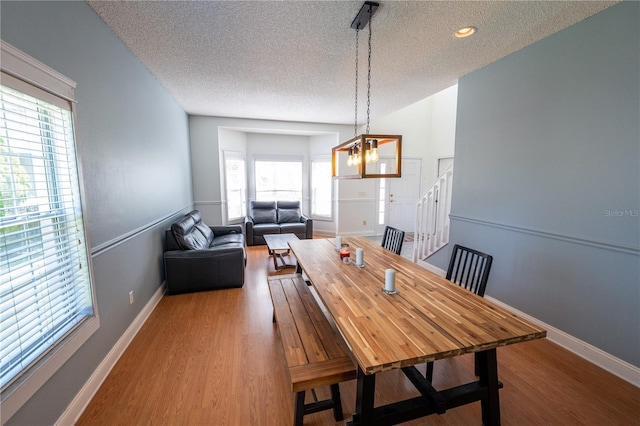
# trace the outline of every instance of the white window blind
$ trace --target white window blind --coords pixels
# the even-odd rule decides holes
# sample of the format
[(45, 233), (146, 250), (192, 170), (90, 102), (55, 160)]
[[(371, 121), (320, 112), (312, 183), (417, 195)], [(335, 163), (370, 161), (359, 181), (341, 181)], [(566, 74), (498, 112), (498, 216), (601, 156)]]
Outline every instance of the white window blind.
[(0, 91), (0, 262), (2, 273), (0, 280), (0, 384), (3, 393), (23, 376), (31, 373), (31, 369), (61, 342), (94, 315), (93, 299), (82, 213), (71, 108), (69, 102), (3, 73)]

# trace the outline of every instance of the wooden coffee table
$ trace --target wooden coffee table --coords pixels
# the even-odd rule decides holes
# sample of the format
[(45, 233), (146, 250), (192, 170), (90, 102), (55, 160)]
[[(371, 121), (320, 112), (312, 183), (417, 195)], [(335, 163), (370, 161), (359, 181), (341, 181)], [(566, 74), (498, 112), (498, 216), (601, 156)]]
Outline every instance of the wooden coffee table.
[[(283, 234), (268, 234), (263, 236), (267, 244), (269, 255), (273, 256), (274, 267), (276, 271), (278, 271), (288, 267), (296, 267), (296, 264), (287, 263), (284, 257), (290, 255), (290, 248), (288, 242), (293, 241), (297, 241), (298, 237), (294, 234), (288, 233)], [(280, 259), (280, 265), (278, 265), (278, 259)]]

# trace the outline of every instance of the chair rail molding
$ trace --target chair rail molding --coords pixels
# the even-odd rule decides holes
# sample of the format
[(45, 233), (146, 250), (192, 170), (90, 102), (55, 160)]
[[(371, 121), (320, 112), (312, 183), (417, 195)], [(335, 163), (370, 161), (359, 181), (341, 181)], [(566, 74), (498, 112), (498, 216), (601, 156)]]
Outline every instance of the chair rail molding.
[(107, 251), (112, 249), (138, 236), (143, 233), (154, 229), (159, 225), (167, 221), (172, 220), (184, 214), (183, 212), (193, 208), (192, 203), (179, 210), (141, 226), (117, 237), (96, 246), (91, 249), (91, 255), (93, 259)]
[(562, 234), (544, 231), (531, 228), (523, 227), (495, 222), (453, 214), (448, 216), (452, 220), (462, 221), (511, 231), (532, 235), (545, 238), (549, 238), (588, 246), (602, 249), (616, 251), (634, 255), (640, 256), (640, 247), (636, 247), (620, 244), (583, 238)]

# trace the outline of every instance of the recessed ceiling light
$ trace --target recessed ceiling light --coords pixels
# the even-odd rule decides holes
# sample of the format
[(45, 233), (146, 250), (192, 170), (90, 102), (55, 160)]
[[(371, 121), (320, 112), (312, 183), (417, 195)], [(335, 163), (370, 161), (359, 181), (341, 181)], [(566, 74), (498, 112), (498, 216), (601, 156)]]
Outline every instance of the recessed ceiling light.
[(470, 36), (476, 32), (478, 28), (471, 26), (467, 27), (461, 28), (454, 33), (455, 38), (464, 38)]

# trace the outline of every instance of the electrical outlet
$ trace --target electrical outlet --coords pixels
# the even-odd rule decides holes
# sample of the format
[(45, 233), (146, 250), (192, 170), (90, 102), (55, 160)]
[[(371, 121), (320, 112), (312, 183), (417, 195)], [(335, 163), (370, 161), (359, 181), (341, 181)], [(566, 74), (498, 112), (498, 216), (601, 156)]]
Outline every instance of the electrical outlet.
[(129, 294), (129, 303), (132, 304), (134, 303), (134, 296), (133, 291), (130, 291)]

